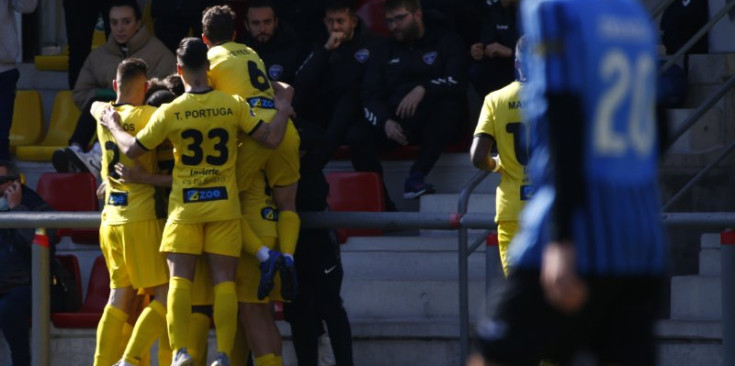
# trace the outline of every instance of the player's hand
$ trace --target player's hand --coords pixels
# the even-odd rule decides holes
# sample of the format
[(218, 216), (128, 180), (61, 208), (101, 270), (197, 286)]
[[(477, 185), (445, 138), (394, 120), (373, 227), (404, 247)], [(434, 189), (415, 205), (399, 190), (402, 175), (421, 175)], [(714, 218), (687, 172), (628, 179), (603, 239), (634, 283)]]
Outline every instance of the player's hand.
[(119, 177), (119, 181), (122, 183), (142, 183), (146, 181), (145, 178), (148, 174), (141, 166), (136, 166), (131, 169), (121, 163), (116, 163), (114, 167), (115, 171)]
[(327, 41), (324, 46), (324, 48), (328, 51), (334, 50), (335, 49), (339, 47), (342, 42), (345, 38), (345, 33), (341, 32), (331, 32), (329, 37)]
[(107, 182), (106, 180), (103, 180), (97, 188), (96, 193), (96, 197), (99, 199), (97, 200), (103, 201), (105, 197)]
[(121, 119), (120, 116), (115, 109), (110, 106), (108, 106), (103, 112), (99, 122), (104, 127), (108, 129), (120, 128)]
[(576, 251), (574, 247), (571, 243), (565, 243), (553, 242), (548, 244), (544, 251), (541, 272), (541, 284), (547, 299), (552, 306), (565, 313), (573, 313), (581, 309), (587, 299), (587, 286), (578, 276), (576, 272)]
[(409, 118), (414, 116), (417, 108), (419, 104), (423, 99), (426, 93), (424, 86), (419, 85), (412, 89), (401, 101), (398, 106), (396, 110), (396, 115), (401, 118)]
[(482, 43), (476, 43), (471, 46), (470, 50), (470, 54), (473, 59), (479, 61), (483, 59), (484, 57), (484, 48)]
[(499, 43), (495, 42), (486, 46), (484, 51), (485, 57), (492, 58), (508, 58), (512, 56), (512, 50), (509, 48)]
[(20, 182), (16, 179), (5, 191), (4, 196), (7, 201), (8, 206), (11, 210), (20, 204), (22, 200), (22, 186)]
[(403, 130), (399, 123), (389, 118), (386, 122), (384, 127), (386, 135), (389, 139), (393, 140), (400, 144), (404, 146), (408, 144), (408, 141), (406, 137), (403, 132)]
[(293, 87), (289, 84), (284, 82), (276, 81), (272, 83), (274, 88), (274, 92), (276, 96), (281, 96), (289, 102), (287, 103), (292, 103), (295, 91)]
[(293, 117), (297, 116), (290, 102), (287, 97), (284, 93), (279, 94), (281, 95), (277, 94), (275, 96), (274, 102), (276, 110), (280, 112), (283, 111), (287, 112), (289, 116)]

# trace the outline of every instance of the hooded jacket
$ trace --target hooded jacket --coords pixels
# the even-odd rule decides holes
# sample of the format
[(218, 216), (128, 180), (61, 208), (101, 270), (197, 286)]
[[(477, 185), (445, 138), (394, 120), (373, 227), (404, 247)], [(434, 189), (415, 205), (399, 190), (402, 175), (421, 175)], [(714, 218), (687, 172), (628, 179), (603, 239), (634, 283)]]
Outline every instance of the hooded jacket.
[(148, 67), (148, 78), (158, 77), (162, 78), (176, 71), (176, 59), (172, 52), (159, 40), (150, 34), (145, 26), (142, 26), (130, 40), (127, 44), (127, 53), (123, 51), (112, 36), (108, 37), (106, 44), (93, 50), (86, 59), (75, 84), (73, 92), (73, 98), (77, 107), (81, 110), (84, 106), (95, 94), (97, 89), (107, 89), (112, 88), (112, 81), (115, 77), (118, 64), (126, 58), (135, 57), (143, 59)]
[(0, 73), (16, 68), (16, 60), (21, 50), (21, 46), (18, 40), (18, 32), (15, 20), (15, 16), (14, 12), (27, 13), (33, 12), (36, 8), (38, 0), (0, 0)]

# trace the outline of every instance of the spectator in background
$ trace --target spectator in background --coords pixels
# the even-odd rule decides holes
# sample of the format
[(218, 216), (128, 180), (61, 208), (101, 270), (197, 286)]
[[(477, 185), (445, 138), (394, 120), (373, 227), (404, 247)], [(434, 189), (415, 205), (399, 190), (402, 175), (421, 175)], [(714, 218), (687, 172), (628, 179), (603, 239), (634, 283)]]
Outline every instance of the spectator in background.
[[(34, 234), (34, 229), (0, 229), (0, 328), (9, 346), (11, 354), (12, 366), (31, 366), (29, 323), (31, 312), (31, 245)], [(0, 212), (48, 211), (52, 208), (35, 192), (20, 182), (20, 172), (14, 164), (8, 161), (0, 161)]]
[(52, 163), (58, 172), (80, 171), (84, 172), (88, 171), (99, 176), (100, 153), (96, 148), (85, 154), (96, 132), (96, 121), (89, 112), (91, 104), (95, 101), (113, 101), (116, 95), (112, 88), (112, 81), (115, 77), (117, 65), (125, 58), (136, 57), (144, 60), (148, 66), (148, 77), (165, 77), (176, 71), (176, 59), (160, 40), (150, 34), (142, 22), (142, 14), (136, 0), (112, 0), (109, 12), (111, 34), (106, 44), (92, 51), (86, 60), (74, 88), (73, 95), (75, 104), (82, 112), (69, 142), (69, 147), (55, 152), (52, 158)]
[(357, 123), (348, 135), (350, 154), (355, 170), (383, 173), (379, 158), (379, 150), (416, 143), (420, 144), (419, 156), (411, 167), (409, 175), (404, 184), (404, 199), (414, 199), (424, 194), (434, 192), (434, 186), (425, 182), (425, 176), (430, 172), (443, 150), (454, 136), (465, 107), (465, 53), (461, 46), (461, 40), (455, 33), (441, 29), (437, 24), (425, 24), (419, 0), (387, 0), (385, 4), (385, 19), (393, 39), (372, 56), (368, 62), (362, 94), (366, 123)]
[(68, 78), (69, 88), (73, 89), (85, 61), (90, 53), (93, 36), (98, 20), (101, 14), (104, 24), (105, 35), (110, 35), (109, 11), (112, 0), (64, 0), (63, 3), (67, 40), (69, 48), (69, 55)]
[(475, 89), (481, 95), (486, 95), (490, 92), (501, 88), (515, 80), (514, 69), (514, 58), (513, 49), (519, 37), (516, 21), (517, 17), (517, 5), (504, 1), (492, 0), (485, 3), (483, 14), (482, 30), (479, 42), (472, 44), (470, 48), (470, 54), (473, 60), (469, 70), (469, 78)]
[(37, 5), (37, 0), (0, 0), (0, 160), (7, 160), (10, 158), (9, 143), (9, 134), (12, 122), (16, 87), (20, 74), (16, 65), (16, 61), (21, 51), (21, 46), (18, 40), (18, 31), (15, 20), (15, 12), (28, 13), (34, 11)]
[(380, 48), (380, 40), (368, 31), (359, 17), (355, 14), (355, 10), (351, 2), (343, 0), (333, 0), (327, 3), (324, 19), (324, 24), (329, 34), (326, 38), (316, 44), (313, 50), (299, 70), (294, 84), (296, 92), (296, 109), (300, 117), (319, 124), (325, 130), (326, 138), (312, 153), (318, 166), (324, 167), (338, 147), (345, 142), (347, 133), (354, 124), (362, 119), (362, 109), (360, 93), (367, 62)]
[(293, 84), (296, 71), (304, 59), (306, 50), (298, 40), (293, 30), (280, 24), (273, 3), (269, 0), (250, 0), (248, 4), (246, 15), (245, 25), (248, 32), (242, 42), (254, 49), (265, 63), (269, 79), (275, 81), (281, 81), (289, 84)]
[[(301, 228), (299, 235), (299, 240), (295, 254), (295, 261), (300, 290), (292, 302), (284, 304), (284, 314), (290, 324), (298, 365), (303, 366), (317, 366), (319, 357), (318, 353), (322, 320), (325, 322), (336, 364), (340, 366), (353, 366), (351, 326), (340, 293), (344, 273), (341, 262), (339, 246), (334, 230)], [(329, 186), (323, 174), (322, 167), (315, 159), (314, 150), (324, 144), (324, 131), (316, 124), (305, 122), (300, 125), (301, 147), (302, 156), (297, 198), (297, 211), (326, 211)]]
[(175, 53), (181, 40), (189, 35), (190, 29), (193, 36), (197, 37), (202, 34), (201, 18), (203, 11), (208, 7), (225, 3), (221, 0), (151, 0), (151, 16), (154, 21), (154, 30), (156, 35), (171, 52)]
[(324, 7), (326, 0), (273, 0), (276, 12), (281, 20), (281, 26), (287, 26), (297, 31), (296, 34), (301, 44), (310, 45), (322, 36), (324, 31), (321, 21), (324, 13)]

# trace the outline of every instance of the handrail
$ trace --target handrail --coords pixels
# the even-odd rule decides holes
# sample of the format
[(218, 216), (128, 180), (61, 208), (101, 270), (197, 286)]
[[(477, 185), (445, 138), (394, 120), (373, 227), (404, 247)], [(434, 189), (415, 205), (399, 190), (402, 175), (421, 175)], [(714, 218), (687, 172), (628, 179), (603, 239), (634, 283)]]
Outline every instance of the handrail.
[(670, 68), (675, 63), (699, 41), (713, 26), (731, 10), (735, 7), (735, 1), (730, 1), (715, 15), (690, 39), (659, 69), (659, 74), (662, 74)]
[[(460, 352), (460, 365), (465, 365), (469, 351), (469, 290), (468, 257), (471, 252), (468, 249), (468, 234), (466, 226), (461, 226), (458, 231), (458, 266), (459, 288), (459, 308)], [(467, 213), (470, 196), (475, 189), (491, 172), (485, 171), (477, 171), (464, 185), (458, 197), (458, 209), (457, 213), (462, 219)], [(494, 226), (494, 223), (485, 227), (487, 228)], [(490, 215), (485, 214), (488, 218)]]

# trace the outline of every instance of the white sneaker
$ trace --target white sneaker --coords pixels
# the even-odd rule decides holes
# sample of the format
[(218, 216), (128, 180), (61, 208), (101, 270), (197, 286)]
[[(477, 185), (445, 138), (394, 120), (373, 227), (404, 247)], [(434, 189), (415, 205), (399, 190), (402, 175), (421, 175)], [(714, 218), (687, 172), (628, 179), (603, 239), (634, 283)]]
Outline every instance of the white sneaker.
[(81, 172), (91, 172), (98, 180), (100, 179), (101, 163), (101, 154), (92, 149), (87, 153), (68, 147), (64, 150), (71, 165), (77, 170)]
[(225, 353), (221, 352), (219, 352), (217, 356), (210, 366), (230, 366), (230, 362), (229, 358)]
[(326, 333), (319, 337), (318, 344), (318, 352), (319, 356), (318, 363), (319, 366), (332, 366), (336, 365), (336, 361), (331, 344), (330, 336)]
[(171, 366), (193, 366), (194, 362), (190, 355), (189, 356), (188, 352), (186, 348), (180, 348), (176, 353), (172, 361)]

